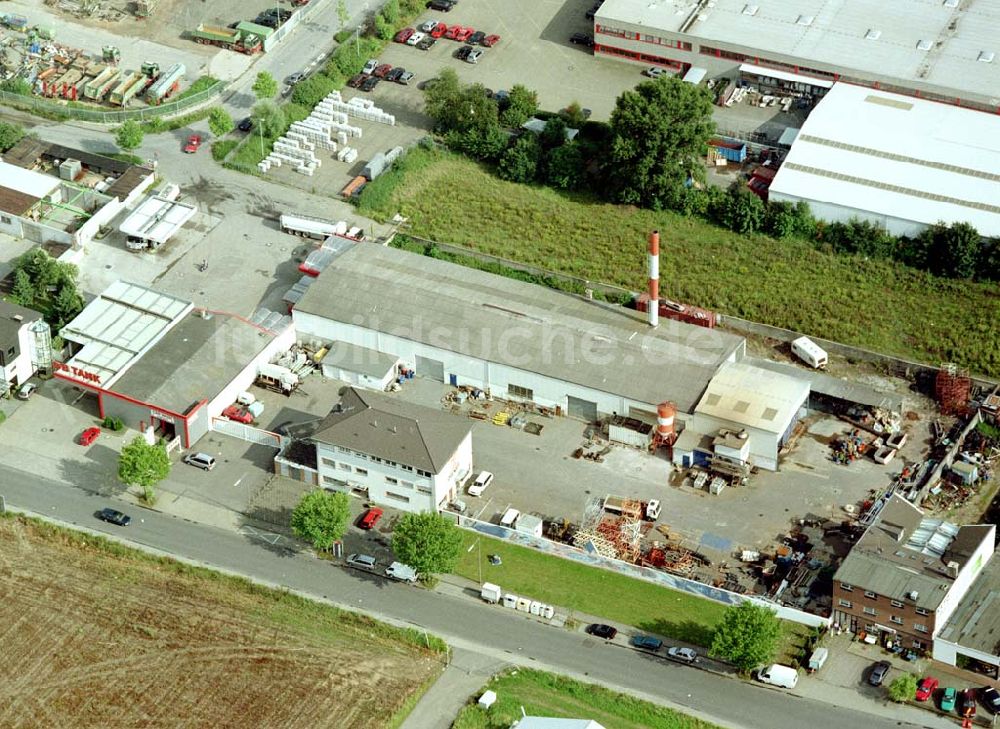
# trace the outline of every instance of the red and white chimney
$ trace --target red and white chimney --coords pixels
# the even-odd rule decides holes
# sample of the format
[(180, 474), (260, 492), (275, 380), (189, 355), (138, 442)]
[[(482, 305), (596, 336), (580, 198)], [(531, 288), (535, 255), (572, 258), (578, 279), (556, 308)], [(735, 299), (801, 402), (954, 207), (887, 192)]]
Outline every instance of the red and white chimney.
[(648, 324), (652, 327), (658, 326), (659, 288), (659, 231), (653, 230), (649, 237), (648, 262), (648, 272), (649, 276), (647, 312), (648, 316)]

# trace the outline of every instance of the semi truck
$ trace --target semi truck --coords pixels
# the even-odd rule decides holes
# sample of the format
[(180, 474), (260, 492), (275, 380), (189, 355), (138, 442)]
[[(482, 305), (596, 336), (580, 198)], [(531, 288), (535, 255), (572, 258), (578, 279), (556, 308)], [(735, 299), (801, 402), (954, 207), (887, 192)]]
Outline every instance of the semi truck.
[(137, 72), (132, 72), (123, 79), (118, 84), (112, 91), (109, 98), (111, 103), (120, 106), (125, 106), (137, 93), (143, 89), (148, 79), (143, 75)]
[(179, 87), (180, 83), (186, 72), (186, 68), (184, 64), (180, 63), (175, 63), (168, 70), (158, 77), (156, 81), (149, 87), (146, 93), (146, 98), (149, 103), (155, 105), (161, 103), (173, 93)]
[(203, 24), (199, 24), (195, 30), (190, 31), (189, 35), (196, 43), (213, 45), (249, 55), (262, 51), (262, 41), (260, 35), (242, 30), (238, 28), (222, 28)]
[(624, 503), (627, 501), (639, 502), (641, 512), (641, 516), (644, 520), (651, 521), (655, 521), (659, 516), (661, 507), (659, 500), (642, 501), (635, 499), (626, 499), (622, 497), (609, 495), (605, 498), (604, 505), (604, 510), (610, 513), (621, 515), (623, 511)]
[(121, 74), (119, 69), (112, 66), (108, 66), (95, 78), (84, 86), (84, 97), (91, 100), (100, 100), (116, 85)]
[(282, 214), (279, 221), (282, 231), (290, 234), (319, 239), (325, 239), (332, 235), (356, 242), (361, 242), (366, 239), (362, 228), (355, 226), (351, 226), (345, 221), (331, 221), (314, 217), (298, 215), (288, 215)]

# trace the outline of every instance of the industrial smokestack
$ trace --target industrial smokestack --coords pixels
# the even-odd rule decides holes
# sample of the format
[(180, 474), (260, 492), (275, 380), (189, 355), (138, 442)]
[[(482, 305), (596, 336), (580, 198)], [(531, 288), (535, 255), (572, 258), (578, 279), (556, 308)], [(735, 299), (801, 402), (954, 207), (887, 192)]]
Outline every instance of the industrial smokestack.
[(648, 296), (649, 300), (647, 305), (648, 323), (652, 328), (658, 326), (659, 278), (659, 231), (653, 230), (649, 237), (648, 262), (649, 283), (648, 288)]

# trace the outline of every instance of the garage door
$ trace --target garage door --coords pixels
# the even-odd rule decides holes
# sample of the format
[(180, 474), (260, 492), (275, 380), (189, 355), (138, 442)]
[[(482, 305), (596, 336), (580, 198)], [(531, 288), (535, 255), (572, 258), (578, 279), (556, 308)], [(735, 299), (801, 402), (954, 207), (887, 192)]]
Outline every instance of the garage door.
[(597, 403), (577, 398), (568, 395), (567, 402), (567, 411), (569, 416), (589, 422), (595, 422), (597, 419)]
[(444, 382), (444, 369), (443, 362), (433, 359), (422, 357), (418, 355), (416, 358), (415, 367), (416, 375), (435, 380), (440, 382)]

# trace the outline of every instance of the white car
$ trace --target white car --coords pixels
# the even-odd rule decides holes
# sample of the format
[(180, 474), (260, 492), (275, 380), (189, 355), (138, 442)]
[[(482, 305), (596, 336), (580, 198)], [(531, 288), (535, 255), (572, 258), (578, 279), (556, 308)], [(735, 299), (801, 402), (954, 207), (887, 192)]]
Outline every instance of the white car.
[(474, 49), (466, 56), (465, 60), (467, 63), (476, 64), (480, 58), (484, 55), (484, 49)]
[(672, 647), (667, 649), (667, 655), (671, 658), (686, 663), (691, 664), (696, 662), (698, 657), (697, 652), (690, 648), (682, 647)]
[(426, 34), (418, 31), (419, 32), (414, 32), (406, 42), (407, 45), (414, 46), (426, 37)]
[(660, 67), (651, 67), (643, 71), (645, 75), (654, 79), (669, 73), (667, 69)]
[(379, 64), (378, 59), (368, 59), (365, 64), (362, 70), (362, 74), (371, 75), (375, 69)]
[(29, 382), (22, 385), (17, 392), (17, 398), (23, 400), (28, 400), (37, 388), (37, 385)]
[(482, 471), (477, 476), (473, 484), (468, 487), (468, 494), (471, 496), (481, 496), (486, 489), (492, 482), (495, 476), (490, 472), (486, 471)]
[(431, 19), (423, 23), (419, 28), (419, 30), (425, 33), (430, 33), (439, 23), (439, 21)]

